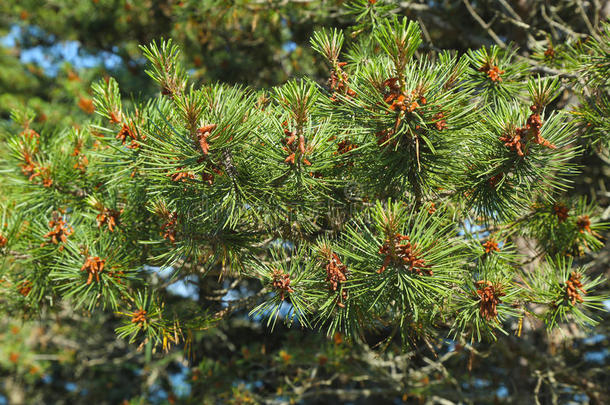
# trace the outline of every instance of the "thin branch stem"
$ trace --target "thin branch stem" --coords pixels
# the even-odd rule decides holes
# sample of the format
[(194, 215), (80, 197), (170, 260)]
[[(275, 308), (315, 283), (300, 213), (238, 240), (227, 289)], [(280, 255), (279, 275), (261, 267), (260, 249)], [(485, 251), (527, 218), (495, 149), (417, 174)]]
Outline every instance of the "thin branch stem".
[(462, 0), (467, 9), (471, 15), (477, 22), (490, 36), (501, 48), (506, 48), (505, 42), (501, 40), (497, 34), (491, 29), (490, 24), (485, 22), (475, 10), (472, 6), (468, 0)]

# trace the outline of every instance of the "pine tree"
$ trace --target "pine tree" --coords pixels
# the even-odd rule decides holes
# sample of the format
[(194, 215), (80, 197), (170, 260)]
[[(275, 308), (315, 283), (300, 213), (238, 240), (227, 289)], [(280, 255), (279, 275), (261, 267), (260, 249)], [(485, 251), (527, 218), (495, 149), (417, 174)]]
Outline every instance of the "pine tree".
[[(181, 61), (179, 47), (171, 40), (154, 41), (140, 49), (149, 62), (147, 73), (159, 87), (155, 97), (128, 100), (121, 96), (119, 81), (103, 78), (91, 86), (96, 117), (89, 125), (51, 132), (38, 127), (31, 111), (13, 111), (12, 127), (3, 141), (9, 153), (3, 164), (5, 200), (0, 231), (4, 286), (11, 308), (36, 312), (52, 310), (59, 302), (94, 313), (111, 310), (124, 320), (115, 333), (139, 346), (168, 351), (175, 345), (190, 345), (194, 332), (218, 327), (223, 319), (238, 309), (248, 308), (251, 316), (275, 328), (279, 321), (340, 339), (359, 341), (382, 330), (384, 345), (397, 339), (405, 351), (418, 344), (449, 336), (461, 345), (494, 340), (501, 335), (533, 333), (540, 324), (551, 330), (565, 324), (596, 325), (606, 296), (597, 290), (606, 279), (589, 274), (584, 258), (602, 248), (606, 225), (594, 200), (566, 197), (580, 169), (578, 159), (585, 154), (608, 151), (608, 49), (610, 24), (585, 42), (569, 44), (551, 62), (567, 74), (535, 72), (510, 47), (488, 46), (461, 54), (423, 50), (420, 25), (369, 1), (352, 6), (360, 21), (349, 36), (337, 28), (315, 31), (310, 46), (326, 60), (330, 76), (324, 86), (304, 76), (263, 91), (238, 85), (193, 83)], [(219, 307), (189, 308), (173, 304), (158, 279), (158, 271), (171, 273), (165, 284), (196, 275), (200, 293), (229, 282), (255, 291)], [(573, 87), (581, 99), (581, 106), (571, 113), (553, 108), (565, 86)], [(532, 254), (524, 255), (523, 241), (533, 241)], [(292, 355), (280, 352), (280, 359), (288, 366)], [(548, 49), (537, 56), (548, 59)]]

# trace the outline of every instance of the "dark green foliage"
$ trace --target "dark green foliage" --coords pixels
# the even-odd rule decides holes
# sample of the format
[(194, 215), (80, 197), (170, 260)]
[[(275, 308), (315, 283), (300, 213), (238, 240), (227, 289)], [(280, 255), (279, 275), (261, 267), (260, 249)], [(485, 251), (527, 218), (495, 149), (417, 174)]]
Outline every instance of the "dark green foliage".
[[(27, 99), (27, 106), (4, 115), (1, 137), (0, 307), (13, 318), (40, 317), (41, 323), (81, 316), (105, 319), (101, 329), (110, 354), (118, 350), (133, 370), (124, 373), (142, 384), (141, 391), (123, 390), (134, 401), (161, 402), (154, 392), (167, 393), (182, 350), (192, 362), (190, 371), (182, 369), (197, 400), (247, 402), (341, 399), (372, 389), (379, 398), (404, 401), (439, 397), (463, 401), (465, 370), (481, 352), (546, 339), (577, 326), (586, 331), (603, 327), (604, 301), (608, 299), (603, 261), (608, 215), (604, 178), (597, 178), (600, 190), (583, 192), (588, 158), (608, 161), (608, 22), (598, 22), (585, 41), (572, 34), (559, 46), (557, 33), (535, 42), (532, 29), (509, 45), (484, 24), (478, 32), (496, 39), (495, 44), (471, 38), (457, 52), (438, 49), (452, 43), (426, 12), (436, 6), (421, 2), (352, 1), (337, 10), (333, 4), (288, 4), (272, 10), (256, 2), (166, 2), (148, 9), (144, 1), (99, 1), (31, 11), (21, 20), (45, 21), (46, 32), (58, 32), (51, 24), (74, 7), (73, 19), (115, 25), (88, 38), (80, 23), (65, 27), (63, 34), (77, 36), (85, 49), (111, 50), (124, 60), (118, 68), (82, 73), (64, 65), (54, 81), (30, 68), (32, 83), (7, 96), (12, 107)], [(11, 345), (0, 364), (25, 376), (27, 367), (44, 367), (55, 383), (66, 380), (61, 367), (28, 355), (19, 358)], [(542, 382), (555, 390), (554, 377), (582, 391), (583, 384), (554, 373), (546, 361), (537, 362), (533, 363), (527, 386), (538, 401)], [(442, 11), (487, 19), (490, 5), (464, 2), (464, 10), (450, 4)], [(35, 29), (22, 33), (19, 46), (53, 43)], [(92, 338), (73, 346), (55, 342), (47, 350), (89, 350), (100, 341)], [(521, 14), (502, 2), (511, 19), (496, 28), (506, 35), (505, 23), (523, 27)], [(53, 116), (54, 90), (71, 95)], [(78, 403), (101, 391), (93, 384), (79, 392)], [(446, 367), (453, 357), (460, 377), (450, 377)], [(15, 13), (25, 6), (12, 4), (0, 8)], [(189, 291), (186, 298), (171, 290), (178, 285)], [(542, 9), (535, 9), (528, 19), (533, 25)], [(417, 11), (414, 18), (403, 17), (404, 8)], [(490, 403), (489, 395), (467, 401)], [(1, 389), (12, 392), (13, 376)], [(103, 19), (92, 14), (101, 9), (109, 11)], [(139, 35), (122, 38), (134, 26)], [(6, 65), (23, 68), (14, 57)]]

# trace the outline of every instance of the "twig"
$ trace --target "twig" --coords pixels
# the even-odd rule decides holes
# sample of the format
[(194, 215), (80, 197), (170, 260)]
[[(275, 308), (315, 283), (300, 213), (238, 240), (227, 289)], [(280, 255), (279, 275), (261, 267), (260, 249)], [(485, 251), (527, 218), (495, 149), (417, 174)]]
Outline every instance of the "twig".
[[(546, 22), (549, 24), (551, 29), (555, 27), (568, 34), (575, 37), (579, 38), (583, 38), (587, 37), (587, 35), (575, 32), (569, 28), (569, 27), (554, 20), (546, 13), (546, 9), (543, 4), (541, 7), (541, 13)], [(557, 37), (557, 33), (554, 33), (554, 36)]]
[(433, 49), (434, 47), (434, 45), (431, 37), (422, 19), (418, 16), (417, 20), (418, 20), (419, 25), (426, 40), (430, 45)]
[[(506, 0), (498, 0), (504, 7), (512, 16), (512, 18), (505, 15), (502, 16), (513, 24), (525, 29), (528, 30), (527, 35), (529, 40), (535, 43), (535, 40), (529, 31), (533, 28), (524, 22), (520, 15), (514, 11), (514, 9), (510, 6)], [(547, 34), (541, 30), (537, 30), (539, 34)]]
[(263, 288), (257, 293), (253, 295), (239, 299), (230, 301), (224, 301), (228, 303), (228, 306), (212, 315), (212, 319), (219, 319), (223, 318), (228, 315), (241, 308), (249, 306), (255, 302), (269, 292), (268, 288)]
[(539, 399), (539, 395), (542, 383), (542, 376), (539, 370), (536, 370), (537, 380), (537, 381), (534, 392), (534, 397), (536, 405), (541, 405)]
[(585, 11), (584, 6), (582, 2), (582, 0), (576, 0), (576, 2), (578, 6), (579, 13), (584, 21), (586, 26), (592, 36), (599, 40), (599, 38), (596, 31), (590, 21)]
[(15, 251), (9, 251), (8, 254), (17, 260), (25, 260), (31, 258), (31, 256), (30, 255)]
[(560, 26), (564, 31), (569, 33), (575, 36), (579, 36), (583, 38), (585, 38), (589, 35), (585, 34), (580, 34), (576, 32), (569, 28), (569, 25), (564, 21), (559, 16), (555, 11), (553, 7), (549, 7), (549, 9), (554, 16), (557, 21), (553, 20), (551, 20)]
[(478, 22), (481, 27), (487, 31), (487, 32), (501, 48), (506, 48), (506, 45), (497, 35), (490, 27), (490, 24), (486, 23), (476, 12), (468, 0), (462, 0), (472, 17)]

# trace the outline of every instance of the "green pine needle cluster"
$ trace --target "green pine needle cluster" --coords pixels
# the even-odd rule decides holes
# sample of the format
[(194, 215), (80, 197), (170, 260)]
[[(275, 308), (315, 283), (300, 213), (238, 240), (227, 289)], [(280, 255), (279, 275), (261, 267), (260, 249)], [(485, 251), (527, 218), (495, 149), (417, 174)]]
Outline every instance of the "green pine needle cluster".
[[(312, 37), (312, 47), (328, 61), (330, 81), (325, 86), (303, 77), (266, 91), (218, 84), (194, 85), (180, 62), (178, 46), (163, 40), (141, 48), (151, 67), (147, 72), (161, 89), (155, 98), (122, 100), (116, 80), (104, 78), (92, 86), (97, 117), (91, 124), (58, 132), (37, 131), (31, 113), (14, 113), (14, 127), (2, 142), (11, 154), (1, 165), (8, 201), (3, 205), (0, 243), (2, 287), (25, 309), (52, 307), (59, 299), (89, 311), (111, 309), (124, 317), (118, 336), (167, 347), (182, 341), (190, 330), (209, 328), (233, 310), (229, 306), (217, 313), (175, 311), (155, 289), (154, 269), (171, 269), (171, 282), (196, 274), (216, 279), (256, 281), (261, 291), (244, 301), (253, 316), (318, 329), (330, 335), (339, 332), (353, 339), (383, 328), (406, 343), (415, 336), (446, 334), (469, 340), (494, 339), (498, 333), (520, 333), (524, 320), (537, 319), (551, 329), (567, 322), (593, 326), (604, 297), (595, 293), (603, 278), (589, 279), (578, 258), (603, 246), (602, 232), (607, 228), (594, 204), (583, 199), (565, 201), (560, 198), (579, 169), (574, 160), (588, 148), (608, 146), (608, 98), (606, 86), (608, 51), (602, 40), (571, 48), (589, 66), (582, 93), (584, 107), (572, 116), (552, 108), (563, 84), (556, 78), (534, 76), (525, 63), (516, 59), (514, 48), (484, 47), (461, 56), (448, 52), (422, 53), (420, 28), (416, 22), (374, 14), (369, 2), (361, 2), (358, 17), (364, 31), (374, 27), (374, 35), (346, 36), (338, 30), (321, 30)], [(524, 256), (514, 241), (526, 239), (535, 243), (535, 257)], [(584, 122), (595, 128), (583, 144), (576, 134)]]

